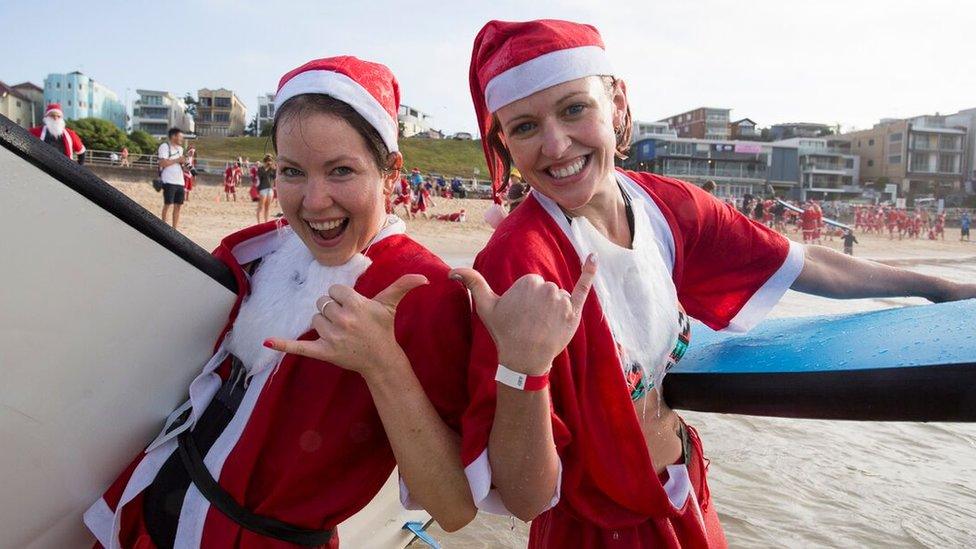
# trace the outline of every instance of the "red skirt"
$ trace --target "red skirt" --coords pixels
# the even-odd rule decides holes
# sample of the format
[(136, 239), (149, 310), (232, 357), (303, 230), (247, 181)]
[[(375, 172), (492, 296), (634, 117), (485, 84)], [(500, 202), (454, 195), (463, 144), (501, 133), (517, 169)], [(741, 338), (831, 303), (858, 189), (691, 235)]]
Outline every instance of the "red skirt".
[(676, 518), (653, 518), (636, 525), (611, 529), (604, 528), (575, 515), (571, 509), (561, 503), (532, 521), (529, 538), (528, 549), (595, 548), (614, 547), (624, 549), (697, 548), (705, 549), (726, 548), (728, 544), (709, 494), (706, 478), (707, 465), (703, 457), (700, 438), (694, 428), (687, 426), (692, 449), (688, 465), (692, 491)]

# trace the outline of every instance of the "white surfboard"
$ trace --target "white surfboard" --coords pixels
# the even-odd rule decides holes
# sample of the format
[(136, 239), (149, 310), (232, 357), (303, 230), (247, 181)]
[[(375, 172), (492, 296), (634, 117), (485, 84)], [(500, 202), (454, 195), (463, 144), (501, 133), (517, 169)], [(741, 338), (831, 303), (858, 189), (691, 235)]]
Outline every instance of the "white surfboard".
[[(204, 251), (106, 183), (0, 115), (0, 297), (0, 527), (0, 547), (90, 547), (93, 540), (82, 523), (82, 514), (104, 491), (128, 463), (157, 434), (168, 414), (185, 399), (189, 383), (212, 354), (212, 346), (234, 302), (233, 280), (226, 268)], [(403, 547), (414, 537), (400, 528), (409, 520), (425, 522), (430, 516), (401, 509), (394, 475), (373, 503), (342, 526), (342, 540), (359, 540), (350, 547), (372, 547), (371, 540), (389, 540), (376, 547)]]

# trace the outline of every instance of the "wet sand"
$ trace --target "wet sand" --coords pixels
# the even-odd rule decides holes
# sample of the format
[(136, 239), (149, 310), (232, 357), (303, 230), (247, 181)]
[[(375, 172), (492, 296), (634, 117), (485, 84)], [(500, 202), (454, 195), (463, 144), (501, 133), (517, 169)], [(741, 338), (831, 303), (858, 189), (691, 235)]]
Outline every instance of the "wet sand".
[[(709, 476), (710, 490), (732, 547), (976, 547), (976, 425), (851, 422), (776, 419), (686, 412), (683, 417), (699, 429), (710, 464)], [(976, 243), (958, 242), (958, 229), (947, 229), (946, 241), (890, 241), (886, 236), (858, 235), (855, 255), (960, 281), (976, 281)], [(469, 265), (491, 234), (481, 218), (488, 201), (439, 199), (433, 213), (449, 213), (466, 207), (468, 223), (408, 220), (408, 233), (454, 265)], [(180, 230), (203, 247), (211, 250), (224, 235), (254, 223), (252, 202), (217, 202), (219, 187), (200, 187), (184, 209)], [(445, 534), (434, 526), (430, 529), (445, 548), (481, 548), (524, 547), (528, 528), (519, 521), (482, 513), (472, 524), (455, 534)], [(836, 301), (789, 292), (771, 315), (792, 316), (862, 311), (925, 302), (919, 299), (871, 299)], [(149, 210), (159, 212), (162, 199), (148, 184), (114, 184)], [(823, 244), (840, 250), (841, 242), (836, 238)]]

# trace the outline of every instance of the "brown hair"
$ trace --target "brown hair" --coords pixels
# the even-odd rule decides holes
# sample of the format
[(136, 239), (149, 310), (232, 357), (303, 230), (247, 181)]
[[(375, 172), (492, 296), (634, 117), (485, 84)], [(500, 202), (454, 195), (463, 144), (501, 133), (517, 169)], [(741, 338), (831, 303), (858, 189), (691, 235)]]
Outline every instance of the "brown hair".
[(273, 148), (277, 154), (277, 145), (276, 136), (281, 123), (296, 117), (304, 117), (310, 114), (332, 114), (344, 120), (352, 126), (365, 142), (377, 167), (382, 174), (391, 171), (388, 164), (390, 152), (377, 130), (347, 103), (325, 94), (302, 94), (288, 100), (277, 110), (271, 132), (271, 140)]
[[(503, 165), (503, 173), (501, 189), (506, 189), (509, 185), (513, 162), (510, 153), (501, 138), (502, 130), (498, 117), (493, 115), (491, 126), (485, 139), (491, 150), (497, 154)], [(623, 124), (619, 132), (615, 130), (616, 142), (615, 157), (625, 159), (629, 150), (632, 133), (632, 118), (629, 103)], [(612, 99), (617, 80), (612, 76), (601, 76), (607, 94)]]

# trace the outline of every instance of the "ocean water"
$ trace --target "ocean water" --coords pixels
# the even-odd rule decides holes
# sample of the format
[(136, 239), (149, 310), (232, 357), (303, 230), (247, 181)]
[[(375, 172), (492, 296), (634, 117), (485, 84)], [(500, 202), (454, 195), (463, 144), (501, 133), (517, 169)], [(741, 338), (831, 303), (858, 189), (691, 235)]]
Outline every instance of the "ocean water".
[[(953, 548), (976, 547), (976, 424), (845, 422), (783, 419), (685, 412), (682, 417), (701, 431), (706, 457), (710, 458), (709, 487), (731, 547), (902, 547)], [(471, 525), (452, 535), (431, 528), (445, 548), (524, 548), (528, 526), (516, 520), (482, 513)], [(925, 303), (917, 299), (880, 299), (835, 301), (800, 294), (790, 291), (770, 316), (790, 316), (851, 312)], [(907, 266), (914, 270), (959, 281), (976, 282), (976, 262)]]

